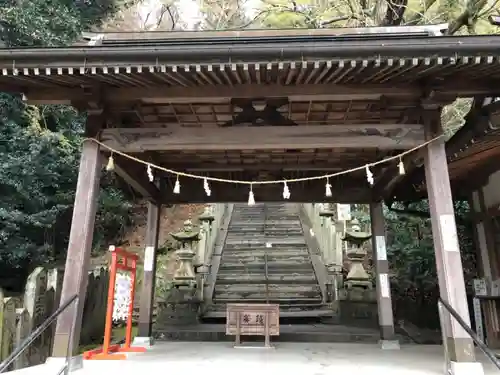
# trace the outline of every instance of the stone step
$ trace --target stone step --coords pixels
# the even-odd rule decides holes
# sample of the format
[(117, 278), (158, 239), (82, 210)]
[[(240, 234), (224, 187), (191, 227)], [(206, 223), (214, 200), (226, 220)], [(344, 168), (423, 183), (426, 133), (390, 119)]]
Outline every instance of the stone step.
[[(243, 204), (235, 204), (221, 256), (221, 260), (215, 284), (213, 299), (221, 307), (212, 312), (225, 317), (225, 302), (263, 303), (267, 302), (283, 304), (283, 311), (292, 314), (302, 314), (306, 310), (322, 310), (322, 294), (316, 278), (298, 214), (298, 205), (277, 203), (275, 204), (258, 204), (254, 206)], [(266, 259), (267, 261), (267, 278), (266, 275)]]
[[(315, 301), (308, 302), (310, 303), (305, 302), (289, 303), (280, 303), (280, 311), (302, 311), (307, 310), (320, 309), (324, 308), (324, 303)], [(227, 303), (242, 303), (236, 300), (234, 301), (229, 301), (212, 303), (207, 305), (207, 311), (214, 311), (225, 312), (227, 307)]]
[[(300, 264), (295, 263), (273, 262), (268, 262), (267, 266), (268, 274), (271, 274), (276, 272), (299, 273), (306, 273), (313, 272), (312, 264), (309, 260), (309, 262)], [(231, 271), (231, 272), (244, 274), (249, 273), (254, 273), (257, 271), (262, 270), (264, 273), (265, 267), (263, 263), (255, 263), (243, 264), (239, 263), (225, 264), (225, 262), (221, 262), (219, 269), (220, 272), (226, 272)]]
[(297, 293), (289, 293), (285, 294), (281, 293), (271, 293), (270, 291), (267, 297), (265, 293), (244, 293), (246, 294), (228, 292), (226, 293), (214, 293), (213, 302), (219, 302), (228, 303), (232, 302), (237, 303), (274, 303), (278, 304), (301, 303), (321, 303), (322, 299), (321, 294), (305, 293), (301, 294)]
[(230, 228), (228, 229), (228, 233), (232, 236), (238, 235), (244, 237), (258, 235), (270, 235), (287, 237), (292, 235), (300, 238), (304, 234), (301, 228), (278, 229), (260, 228), (254, 228), (250, 227), (244, 229), (238, 230), (234, 230)]
[[(294, 244), (283, 244), (275, 242), (264, 242), (263, 243), (247, 244), (240, 243), (236, 243), (230, 244), (225, 246), (223, 250), (225, 253), (242, 252), (265, 251), (271, 250), (290, 251), (303, 251), (308, 252), (306, 244), (302, 244), (298, 243)], [(271, 244), (271, 247), (267, 247), (267, 243)]]
[(272, 238), (264, 236), (260, 236), (251, 238), (233, 237), (228, 234), (225, 245), (230, 247), (233, 246), (247, 246), (251, 245), (256, 246), (265, 246), (269, 243), (272, 245), (276, 244), (279, 245), (302, 246), (306, 246), (305, 240), (302, 236), (295, 238)]
[[(280, 304), (280, 318), (295, 317), (319, 317), (326, 316), (324, 317), (332, 316), (332, 310), (319, 303), (313, 303), (309, 304), (296, 304), (294, 305)], [(216, 303), (207, 306), (207, 310), (202, 314), (203, 318), (226, 318), (227, 303)], [(227, 302), (230, 303), (240, 303), (240, 301), (236, 301), (234, 302)]]
[(260, 226), (274, 228), (290, 228), (288, 227), (297, 228), (302, 227), (299, 220), (270, 220), (266, 218), (250, 218), (247, 220), (237, 220), (233, 219), (228, 226), (235, 227), (244, 227), (245, 225)]
[(272, 239), (277, 242), (288, 243), (304, 242), (304, 238), (302, 233), (282, 233), (259, 231), (261, 232), (253, 232), (228, 232), (227, 237), (231, 240), (230, 242), (240, 241), (241, 242), (251, 242), (260, 241), (264, 242), (267, 240)]
[[(259, 223), (265, 225), (278, 225), (276, 226), (284, 225), (288, 225), (292, 224), (295, 225), (299, 224), (300, 226), (300, 220), (295, 216), (276, 218), (275, 217), (271, 218), (268, 216), (263, 216), (260, 220), (256, 219), (255, 223)], [(238, 216), (233, 214), (232, 218), (231, 223), (237, 223), (239, 220), (234, 219), (239, 217)], [(243, 220), (241, 221), (245, 221), (247, 220)]]
[(259, 264), (272, 263), (280, 263), (287, 264), (293, 262), (296, 264), (312, 263), (308, 254), (290, 255), (292, 254), (273, 254), (257, 256), (252, 254), (244, 255), (246, 254), (236, 255), (222, 255), (222, 262), (234, 265), (248, 265)]
[(266, 256), (268, 257), (283, 256), (303, 256), (310, 257), (308, 250), (304, 248), (301, 249), (297, 248), (280, 248), (274, 247), (268, 248), (260, 248), (238, 249), (234, 250), (224, 251), (222, 255), (224, 259), (227, 257), (262, 257)]
[[(292, 296), (314, 298), (322, 295), (318, 285), (303, 284), (305, 285), (297, 284), (290, 285), (274, 284), (230, 284), (226, 285), (216, 284), (215, 289), (215, 296), (220, 298), (224, 295), (228, 295), (232, 294), (246, 298), (259, 297), (266, 297), (266, 295), (273, 296), (273, 298), (280, 298), (280, 296), (285, 296), (289, 297)], [(231, 297), (227, 296), (226, 299)]]
[(268, 218), (252, 218), (248, 220), (236, 220), (233, 216), (233, 220), (231, 220), (230, 225), (235, 226), (243, 225), (247, 224), (251, 224), (256, 226), (259, 225), (270, 227), (275, 227), (279, 228), (292, 226), (293, 227), (301, 227), (301, 223), (300, 220), (294, 219), (275, 219), (271, 220)]
[(291, 273), (274, 273), (266, 277), (265, 272), (261, 273), (239, 274), (219, 273), (216, 281), (217, 285), (238, 284), (264, 284), (267, 282), (273, 284), (317, 284), (317, 280), (314, 273), (309, 274)]

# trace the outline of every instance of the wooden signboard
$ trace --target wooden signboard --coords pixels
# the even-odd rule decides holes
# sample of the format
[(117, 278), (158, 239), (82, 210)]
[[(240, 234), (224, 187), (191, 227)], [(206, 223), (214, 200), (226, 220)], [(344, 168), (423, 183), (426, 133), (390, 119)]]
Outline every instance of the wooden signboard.
[(265, 346), (270, 347), (270, 336), (279, 336), (279, 304), (227, 304), (226, 317), (226, 335), (236, 335), (235, 345), (241, 345), (240, 335), (254, 335), (265, 336)]

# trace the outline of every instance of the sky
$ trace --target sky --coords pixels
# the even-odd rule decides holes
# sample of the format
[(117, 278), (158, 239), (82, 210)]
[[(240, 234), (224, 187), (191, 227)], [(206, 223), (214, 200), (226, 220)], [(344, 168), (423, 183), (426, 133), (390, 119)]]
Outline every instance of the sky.
[[(199, 0), (179, 0), (176, 5), (179, 11), (181, 20), (186, 23), (188, 29), (192, 29), (199, 20), (200, 16), (199, 9)], [(162, 3), (158, 0), (144, 0), (141, 7), (140, 12), (143, 19), (146, 15), (157, 7), (159, 8)], [(259, 0), (248, 0), (245, 4), (246, 11), (249, 15), (253, 13), (258, 4)]]

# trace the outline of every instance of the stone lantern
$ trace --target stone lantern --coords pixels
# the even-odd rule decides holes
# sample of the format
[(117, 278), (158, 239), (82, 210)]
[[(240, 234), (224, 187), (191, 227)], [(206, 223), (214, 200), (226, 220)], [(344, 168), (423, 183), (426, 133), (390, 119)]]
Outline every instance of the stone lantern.
[(207, 259), (207, 255), (209, 247), (212, 246), (212, 223), (215, 219), (215, 218), (210, 207), (206, 205), (204, 212), (197, 218), (201, 222), (200, 237), (200, 241), (197, 247), (197, 254), (194, 265), (196, 268), (199, 295), (202, 300), (203, 298), (203, 293), (204, 283), (210, 268), (210, 259)]
[(179, 266), (176, 270), (173, 277), (175, 285), (182, 286), (180, 285), (194, 287), (196, 284), (196, 278), (193, 263), (193, 259), (196, 254), (193, 248), (193, 244), (199, 241), (199, 237), (200, 233), (194, 229), (191, 220), (186, 220), (182, 231), (180, 232), (169, 234), (180, 243), (180, 248), (174, 252), (180, 262)]
[(180, 248), (174, 252), (180, 263), (173, 276), (173, 288), (169, 290), (167, 298), (163, 301), (158, 301), (158, 313), (155, 325), (157, 333), (156, 336), (160, 338), (164, 337), (163, 330), (170, 331), (169, 326), (190, 325), (198, 323), (198, 314), (201, 301), (196, 292), (197, 282), (193, 264), (196, 253), (193, 247), (199, 240), (200, 235), (199, 231), (195, 230), (191, 220), (186, 220), (182, 231), (170, 234), (174, 239), (180, 243)]
[(364, 245), (372, 237), (371, 233), (361, 231), (361, 228), (357, 219), (351, 220), (351, 228), (346, 231), (342, 241), (347, 243), (346, 256), (351, 264), (348, 274), (345, 279), (344, 288), (340, 290), (339, 296), (340, 300), (340, 315), (342, 324), (356, 324), (356, 322), (366, 321), (369, 324), (377, 324), (377, 308), (375, 291), (370, 277), (364, 268), (363, 262), (367, 255)]
[(200, 215), (198, 219), (202, 224), (204, 228), (205, 226), (206, 223), (210, 232), (212, 228), (212, 224), (215, 219), (215, 218), (210, 207), (206, 206), (204, 210), (203, 214)]
[(328, 203), (323, 203), (321, 206), (319, 213), (319, 215), (321, 218), (321, 226), (324, 226), (325, 222), (327, 219), (331, 219), (334, 215), (334, 211), (331, 209), (331, 205)]
[(368, 252), (364, 248), (364, 244), (372, 237), (371, 233), (366, 232), (362, 232), (358, 220), (354, 219), (351, 223), (351, 229), (347, 231), (343, 239), (348, 244), (346, 254), (351, 263), (351, 267), (347, 276), (345, 284), (348, 289), (356, 287), (358, 288), (371, 289), (373, 286), (370, 277), (364, 268), (363, 262)]

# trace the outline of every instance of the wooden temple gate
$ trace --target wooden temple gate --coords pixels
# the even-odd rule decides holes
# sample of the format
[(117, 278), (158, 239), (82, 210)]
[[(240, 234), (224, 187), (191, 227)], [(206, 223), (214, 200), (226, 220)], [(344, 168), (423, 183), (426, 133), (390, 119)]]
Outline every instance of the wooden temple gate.
[[(69, 104), (87, 113), (86, 135), (91, 139), (83, 143), (62, 298), (86, 293), (85, 277), (90, 255), (99, 183), (103, 161), (113, 152), (116, 173), (136, 191), (150, 200), (146, 246), (157, 248), (159, 209), (162, 204), (216, 202), (247, 202), (250, 190), (258, 202), (282, 200), (283, 184), (288, 183), (291, 202), (371, 203), (375, 246), (386, 246), (381, 200), (394, 197), (395, 189), (403, 178), (397, 171), (400, 163), (408, 173), (423, 163), (430, 206), (441, 296), (469, 323), (469, 318), (448, 171), (441, 121), (441, 109), (458, 98), (492, 95), (492, 79), (498, 80), (500, 72), (496, 58), (500, 44), (500, 36), (477, 36), (459, 37), (435, 36), (421, 28), (413, 34), (403, 27), (401, 33), (386, 34), (385, 29), (372, 28), (368, 33), (361, 29), (306, 30), (199, 33), (171, 33), (121, 34), (121, 40), (104, 33), (97, 45), (60, 48), (0, 49), (0, 90), (22, 94), (32, 104)], [(456, 323), (448, 319), (448, 347), (451, 360), (458, 363), (474, 362), (473, 342)], [(151, 337), (151, 314), (155, 268), (153, 264), (146, 273), (141, 299), (140, 336)], [(377, 289), (382, 339), (390, 340), (394, 333), (390, 294), (378, 280)], [(57, 322), (54, 356), (64, 355), (72, 321), (70, 308)], [(203, 187), (203, 176), (237, 182), (231, 183), (210, 180), (210, 196)], [(388, 275), (388, 261), (381, 258), (376, 261), (380, 274)], [(153, 167), (153, 182), (148, 177), (147, 164)], [(199, 179), (185, 177), (179, 173), (195, 174)], [(78, 326), (81, 321), (82, 306), (78, 306)], [(278, 183), (264, 185), (259, 182), (272, 180)], [(389, 163), (376, 163), (395, 156)], [(397, 154), (419, 148), (401, 157)], [(130, 160), (131, 155), (147, 165)], [(355, 168), (351, 173), (332, 175)], [(325, 187), (332, 192), (325, 197)]]

